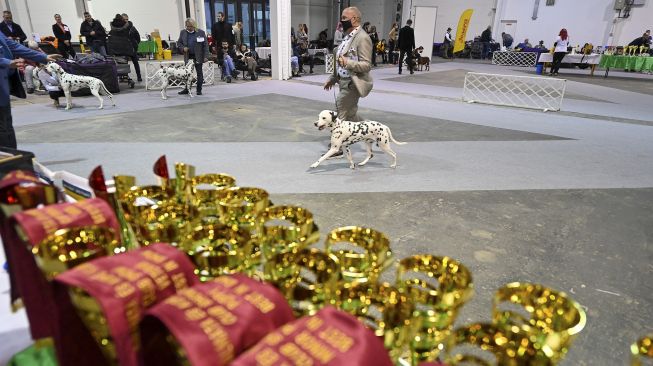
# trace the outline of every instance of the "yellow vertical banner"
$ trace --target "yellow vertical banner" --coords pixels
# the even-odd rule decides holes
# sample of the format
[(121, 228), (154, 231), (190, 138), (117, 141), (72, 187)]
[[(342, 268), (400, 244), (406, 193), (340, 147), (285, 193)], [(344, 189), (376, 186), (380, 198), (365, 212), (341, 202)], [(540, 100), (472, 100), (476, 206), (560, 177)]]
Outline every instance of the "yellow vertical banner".
[(454, 53), (458, 52), (463, 50), (465, 46), (466, 34), (469, 28), (471, 17), (474, 9), (467, 9), (462, 13), (459, 21), (455, 38), (455, 42), (453, 52)]

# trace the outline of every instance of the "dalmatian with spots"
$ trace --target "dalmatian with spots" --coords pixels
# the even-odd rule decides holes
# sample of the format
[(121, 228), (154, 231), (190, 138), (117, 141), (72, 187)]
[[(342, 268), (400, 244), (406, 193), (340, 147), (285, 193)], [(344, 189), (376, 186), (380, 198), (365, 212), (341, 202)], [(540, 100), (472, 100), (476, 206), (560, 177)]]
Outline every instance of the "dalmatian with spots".
[(162, 86), (161, 95), (163, 100), (167, 100), (167, 89), (172, 81), (176, 80), (183, 83), (191, 99), (193, 96), (191, 87), (193, 83), (197, 81), (194, 64), (194, 60), (190, 59), (186, 65), (168, 66), (161, 66), (161, 69), (156, 72), (155, 78), (159, 78), (162, 82)]
[(62, 67), (54, 62), (47, 63), (46, 69), (49, 73), (57, 78), (66, 98), (66, 110), (72, 109), (72, 99), (71, 92), (85, 88), (89, 88), (92, 94), (100, 101), (100, 105), (98, 109), (103, 109), (103, 105), (104, 101), (100, 93), (107, 95), (111, 101), (113, 106), (115, 105), (112, 95), (107, 89), (103, 82), (99, 79), (94, 77), (70, 74), (64, 71)]
[(346, 154), (350, 164), (350, 169), (356, 169), (349, 146), (357, 142), (362, 141), (366, 142), (367, 156), (362, 162), (358, 163), (359, 166), (364, 166), (372, 157), (372, 144), (374, 143), (394, 159), (390, 167), (395, 168), (397, 164), (397, 157), (395, 152), (391, 148), (389, 142), (391, 141), (396, 144), (403, 145), (407, 143), (395, 140), (389, 127), (381, 123), (373, 121), (350, 122), (339, 119), (336, 112), (328, 110), (324, 110), (318, 114), (318, 119), (314, 124), (320, 131), (327, 127), (331, 129), (331, 148), (317, 161), (310, 168), (315, 168), (321, 163), (332, 156), (342, 148)]

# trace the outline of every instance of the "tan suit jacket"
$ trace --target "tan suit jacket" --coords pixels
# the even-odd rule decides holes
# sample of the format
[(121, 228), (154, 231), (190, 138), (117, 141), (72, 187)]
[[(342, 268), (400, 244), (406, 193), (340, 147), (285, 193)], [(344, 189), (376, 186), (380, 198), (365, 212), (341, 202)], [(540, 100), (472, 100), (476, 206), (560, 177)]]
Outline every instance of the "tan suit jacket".
[[(373, 80), (369, 73), (371, 69), (371, 61), (373, 49), (372, 41), (367, 33), (361, 28), (351, 41), (349, 45), (349, 50), (344, 51), (358, 57), (358, 61), (349, 59), (346, 64), (346, 68), (350, 73), (353, 83), (361, 97), (366, 97), (371, 91), (373, 87)], [(334, 48), (334, 61), (335, 59), (334, 71), (330, 78), (331, 83), (337, 82), (339, 78), (337, 71), (338, 65), (337, 52), (337, 48)]]

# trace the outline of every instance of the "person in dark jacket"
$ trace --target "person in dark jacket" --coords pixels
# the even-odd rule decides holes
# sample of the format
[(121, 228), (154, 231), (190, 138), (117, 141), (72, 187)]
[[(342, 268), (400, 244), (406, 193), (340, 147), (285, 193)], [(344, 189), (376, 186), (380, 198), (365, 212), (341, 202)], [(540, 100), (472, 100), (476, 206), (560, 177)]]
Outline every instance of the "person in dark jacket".
[(16, 149), (17, 145), (15, 132), (13, 127), (10, 103), (10, 95), (20, 95), (24, 98), (25, 94), (16, 69), (20, 68), (24, 65), (24, 61), (21, 57), (44, 64), (50, 61), (55, 61), (61, 57), (60, 55), (47, 55), (41, 52), (32, 50), (0, 34), (0, 146)]
[(397, 46), (400, 51), (400, 56), (398, 61), (399, 65), (399, 74), (403, 73), (402, 72), (402, 68), (404, 57), (408, 58), (406, 60), (410, 74), (414, 74), (412, 57), (412, 53), (415, 48), (415, 44), (414, 31), (411, 27), (412, 25), (412, 20), (408, 19), (405, 26), (400, 29), (398, 39)]
[(23, 44), (27, 37), (21, 27), (21, 26), (13, 22), (12, 14), (11, 11), (3, 11), (3, 21), (0, 25), (0, 31), (8, 38)]
[(233, 29), (232, 25), (225, 20), (224, 12), (218, 12), (217, 18), (219, 20), (215, 23), (214, 23), (211, 30), (214, 48), (214, 51), (217, 53), (221, 47), (223, 41), (227, 41), (230, 47), (235, 44), (235, 38), (233, 33)]
[(52, 26), (53, 33), (58, 42), (58, 50), (61, 55), (65, 58), (71, 57), (74, 59), (76, 55), (71, 43), (71, 38), (72, 38), (70, 30), (68, 26), (62, 22), (61, 16), (58, 14), (54, 15), (55, 22)]
[(129, 16), (125, 13), (123, 13), (122, 16), (124, 20), (128, 23), (129, 27), (129, 38), (133, 46), (136, 53), (138, 52), (138, 46), (141, 40), (140, 38), (140, 34), (135, 27), (131, 21), (129, 21)]
[[(377, 34), (376, 26), (370, 26), (368, 34), (369, 35), (373, 45), (373, 47), (376, 47), (376, 45), (379, 41), (378, 32)], [(373, 50), (372, 55), (372, 60), (373, 66), (377, 67), (376, 54), (375, 50)]]
[(80, 27), (80, 34), (86, 38), (86, 43), (90, 48), (92, 52), (98, 53), (104, 56), (107, 56), (106, 49), (106, 38), (107, 34), (105, 29), (99, 21), (93, 19), (89, 12), (85, 12), (84, 15), (85, 19), (82, 23)]
[(116, 14), (110, 25), (110, 29), (108, 43), (109, 54), (119, 56), (128, 57), (132, 62), (139, 82), (142, 81), (139, 63), (129, 32), (130, 27), (128, 22), (126, 22), (121, 14)]
[[(208, 40), (205, 32), (201, 29), (197, 29), (195, 20), (191, 18), (187, 18), (185, 22), (185, 29), (181, 30), (177, 44), (179, 51), (183, 53), (184, 57), (184, 63), (187, 64), (189, 59), (195, 60), (194, 61), (197, 77), (197, 95), (202, 95), (203, 73), (202, 67), (204, 62), (208, 61), (207, 58), (209, 53), (208, 46)], [(188, 90), (184, 89), (177, 94), (188, 94)]]
[(491, 27), (489, 25), (486, 30), (482, 32), (480, 40), (482, 43), (483, 48), (482, 49), (482, 53), (481, 57), (482, 59), (486, 59), (489, 55), (490, 43), (492, 39)]

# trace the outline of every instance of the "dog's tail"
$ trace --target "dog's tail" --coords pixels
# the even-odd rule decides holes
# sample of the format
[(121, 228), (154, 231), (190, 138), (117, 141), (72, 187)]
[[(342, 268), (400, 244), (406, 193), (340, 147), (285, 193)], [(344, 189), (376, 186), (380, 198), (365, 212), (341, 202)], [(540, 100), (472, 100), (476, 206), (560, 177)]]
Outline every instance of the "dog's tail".
[(400, 142), (396, 140), (395, 139), (392, 134), (391, 130), (388, 127), (388, 133), (391, 140), (393, 142), (398, 145), (404, 145), (408, 143), (406, 142)]
[(113, 97), (112, 93), (109, 92), (105, 85), (102, 81), (100, 81), (101, 89), (104, 94), (111, 98)]

